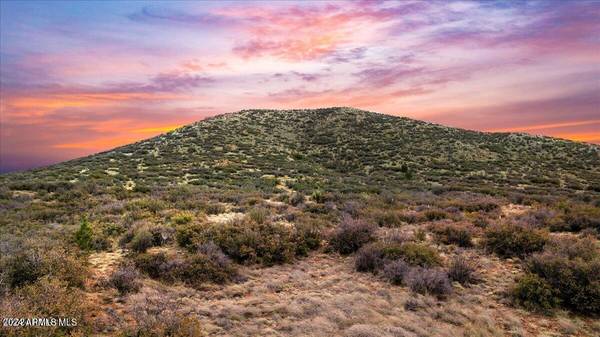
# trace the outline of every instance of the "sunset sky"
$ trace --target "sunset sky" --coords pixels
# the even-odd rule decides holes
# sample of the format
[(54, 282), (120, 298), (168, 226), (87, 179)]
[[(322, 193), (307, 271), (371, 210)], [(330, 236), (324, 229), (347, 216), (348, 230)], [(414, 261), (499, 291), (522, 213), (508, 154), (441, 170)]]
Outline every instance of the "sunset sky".
[(585, 1), (385, 2), (372, 1), (352, 2), (121, 2), (2, 1), (0, 19), (0, 172), (36, 167), (101, 151), (159, 134), (176, 127), (217, 114), (252, 108), (307, 108), (333, 106), (349, 106), (475, 130), (528, 132), (600, 144), (600, 2)]

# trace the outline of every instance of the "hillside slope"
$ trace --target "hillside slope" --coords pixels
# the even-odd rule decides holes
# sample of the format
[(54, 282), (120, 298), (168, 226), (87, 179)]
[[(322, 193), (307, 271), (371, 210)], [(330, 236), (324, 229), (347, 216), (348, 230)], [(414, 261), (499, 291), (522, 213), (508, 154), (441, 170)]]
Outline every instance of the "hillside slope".
[(535, 136), (473, 132), (347, 108), (278, 111), (254, 110), (214, 117), (141, 142), (45, 168), (0, 176), (0, 313), (5, 317), (64, 317), (78, 320), (77, 326), (29, 327), (1, 327), (0, 335), (48, 337), (61, 336), (218, 336), (431, 337), (598, 336), (600, 332), (600, 225), (599, 150), (597, 146)]
[(1, 176), (0, 180), (11, 181), (71, 182), (93, 180), (109, 185), (120, 185), (129, 188), (147, 186), (181, 184), (256, 188), (275, 183), (269, 177), (289, 177), (294, 189), (305, 190), (320, 188), (347, 191), (358, 191), (378, 187), (392, 188), (406, 186), (444, 187), (454, 189), (515, 189), (538, 193), (566, 193), (584, 190), (600, 191), (600, 150), (598, 146), (551, 138), (509, 133), (484, 133), (446, 127), (405, 118), (346, 108), (329, 108), (313, 110), (249, 110), (219, 116), (188, 125), (168, 133), (106, 152), (28, 172)]

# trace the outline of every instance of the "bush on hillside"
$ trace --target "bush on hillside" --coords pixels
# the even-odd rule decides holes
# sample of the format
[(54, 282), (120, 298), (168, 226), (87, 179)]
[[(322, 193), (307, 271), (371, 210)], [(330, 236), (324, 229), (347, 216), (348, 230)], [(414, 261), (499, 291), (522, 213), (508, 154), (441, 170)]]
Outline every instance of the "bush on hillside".
[(353, 219), (348, 215), (344, 215), (338, 227), (333, 232), (329, 240), (330, 247), (341, 254), (349, 254), (356, 251), (365, 244), (374, 240), (376, 227), (372, 224), (362, 219)]
[(485, 231), (484, 236), (484, 243), (486, 248), (502, 257), (524, 257), (534, 252), (541, 251), (548, 240), (548, 234), (544, 231), (511, 224), (489, 226)]
[(51, 276), (45, 276), (16, 290), (13, 294), (9, 294), (0, 301), (0, 311), (3, 317), (28, 318), (40, 317), (53, 318), (68, 318), (77, 322), (76, 326), (71, 327), (65, 326), (56, 326), (24, 328), (3, 328), (2, 335), (9, 337), (42, 337), (65, 336), (83, 336), (88, 325), (85, 319), (85, 313), (90, 311), (83, 292), (79, 289), (70, 287), (68, 283)]
[(448, 276), (443, 270), (436, 268), (430, 268), (432, 269), (416, 267), (410, 270), (404, 279), (404, 283), (413, 291), (417, 293), (432, 295), (442, 299), (452, 293), (452, 287), (448, 278)]
[(120, 267), (112, 274), (108, 280), (108, 285), (118, 290), (118, 292), (122, 295), (129, 293), (137, 292), (141, 288), (141, 283), (139, 280), (139, 273), (134, 267), (130, 265)]
[(445, 224), (440, 226), (432, 226), (432, 230), (434, 234), (437, 241), (446, 244), (454, 244), (460, 247), (472, 247), (472, 234), (470, 229), (466, 225), (454, 224)]
[(463, 285), (475, 282), (477, 278), (475, 274), (475, 266), (465, 258), (461, 256), (457, 256), (452, 260), (448, 269), (448, 275), (450, 280), (458, 282)]
[(10, 288), (18, 288), (35, 282), (42, 277), (46, 276), (63, 281), (69, 286), (82, 288), (84, 284), (87, 274), (87, 270), (84, 260), (79, 257), (72, 254), (65, 250), (57, 248), (49, 250), (30, 247), (7, 257), (2, 260), (1, 269), (3, 282)]
[(401, 285), (404, 281), (407, 275), (410, 270), (410, 266), (404, 261), (400, 259), (397, 260), (389, 261), (384, 264), (383, 269), (383, 275), (386, 280), (395, 285)]
[(594, 240), (590, 238), (582, 239), (565, 239), (549, 244), (545, 251), (531, 256), (526, 262), (526, 270), (540, 278), (552, 288), (563, 307), (582, 313), (593, 314), (600, 314), (600, 257), (599, 251)]
[(511, 290), (511, 295), (515, 303), (527, 309), (532, 311), (549, 312), (561, 302), (557, 293), (546, 280), (534, 274), (527, 274), (519, 279), (515, 287)]
[(211, 251), (205, 250), (208, 248), (201, 248), (197, 253), (191, 254), (186, 254), (185, 256), (169, 255), (163, 252), (154, 254), (144, 253), (137, 255), (134, 261), (137, 268), (152, 278), (161, 280), (165, 282), (171, 283), (179, 281), (194, 287), (198, 287), (205, 283), (224, 284), (238, 279), (238, 273), (236, 268), (222, 252), (210, 248)]
[(134, 235), (129, 245), (132, 250), (136, 252), (145, 252), (149, 248), (153, 247), (155, 244), (154, 240), (154, 236), (146, 229), (141, 229)]

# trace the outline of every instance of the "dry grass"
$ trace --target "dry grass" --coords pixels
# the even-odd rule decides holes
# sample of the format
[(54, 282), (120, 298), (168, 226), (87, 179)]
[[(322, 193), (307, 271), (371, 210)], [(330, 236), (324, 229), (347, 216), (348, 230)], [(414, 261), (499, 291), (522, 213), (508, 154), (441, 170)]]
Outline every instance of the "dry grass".
[(456, 285), (457, 291), (443, 302), (432, 297), (413, 294), (408, 289), (391, 285), (370, 274), (353, 272), (353, 258), (317, 253), (295, 263), (266, 268), (244, 267), (242, 271), (248, 278), (246, 282), (221, 286), (209, 286), (199, 291), (179, 285), (168, 286), (146, 279), (140, 292), (126, 297), (123, 303), (115, 302), (103, 303), (102, 308), (104, 320), (112, 311), (121, 313), (120, 327), (130, 326), (143, 308), (146, 312), (144, 319), (149, 320), (147, 312), (176, 317), (183, 315), (198, 318), (204, 332), (211, 336), (391, 336), (558, 336), (568, 332), (574, 336), (592, 336), (594, 327), (589, 321), (572, 319), (561, 313), (553, 317), (539, 316), (513, 308), (504, 302), (503, 292), (512, 282), (513, 277), (520, 272), (517, 264), (473, 251), (461, 252), (482, 264), (483, 281), (467, 288)]

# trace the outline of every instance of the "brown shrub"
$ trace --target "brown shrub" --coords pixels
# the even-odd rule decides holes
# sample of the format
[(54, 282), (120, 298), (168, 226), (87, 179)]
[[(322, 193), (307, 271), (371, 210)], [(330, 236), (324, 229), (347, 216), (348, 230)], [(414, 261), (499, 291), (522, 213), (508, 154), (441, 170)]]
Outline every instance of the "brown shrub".
[(440, 225), (434, 225), (430, 228), (435, 235), (436, 241), (446, 244), (454, 244), (461, 247), (472, 247), (472, 234), (471, 229), (464, 224), (442, 224)]
[(108, 285), (118, 290), (121, 295), (125, 294), (139, 291), (141, 284), (139, 280), (139, 273), (133, 266), (127, 265), (126, 266), (122, 266), (113, 273), (108, 280)]
[(27, 285), (15, 291), (15, 293), (7, 296), (0, 302), (0, 310), (3, 318), (45, 318), (68, 319), (70, 323), (77, 325), (72, 327), (60, 326), (26, 327), (2, 328), (2, 335), (10, 337), (27, 337), (80, 336), (86, 329), (87, 324), (84, 318), (84, 314), (89, 308), (84, 301), (85, 295), (78, 289), (72, 288), (65, 282), (48, 276), (44, 276), (33, 283)]
[(329, 240), (329, 244), (332, 249), (342, 254), (349, 254), (354, 252), (367, 243), (374, 240), (374, 233), (376, 229), (376, 226), (362, 219), (354, 219), (347, 215), (342, 218), (340, 223), (331, 236)]
[(404, 281), (411, 290), (417, 293), (433, 295), (440, 298), (443, 298), (452, 293), (452, 287), (448, 278), (448, 275), (442, 270), (437, 268), (431, 269), (426, 268), (414, 267), (408, 273), (404, 280)]

